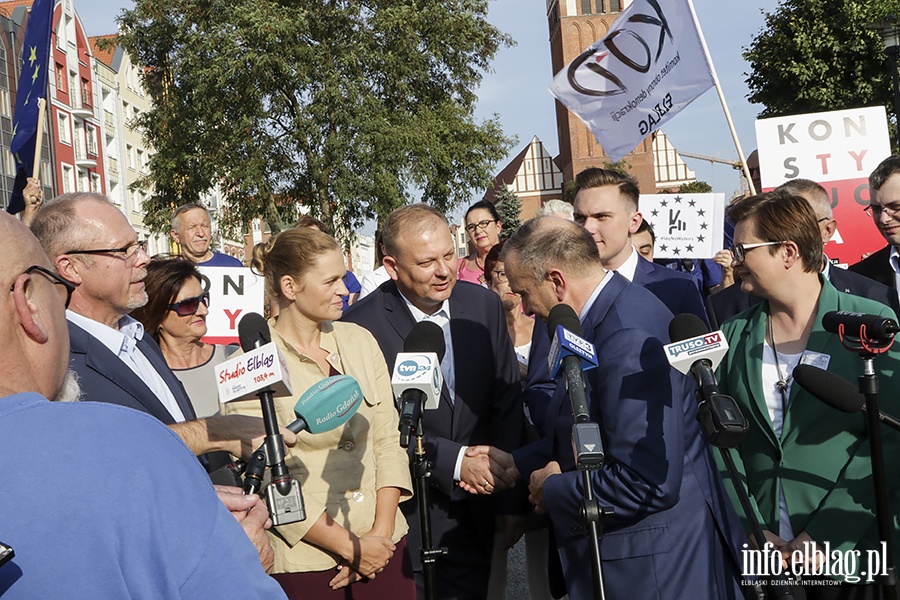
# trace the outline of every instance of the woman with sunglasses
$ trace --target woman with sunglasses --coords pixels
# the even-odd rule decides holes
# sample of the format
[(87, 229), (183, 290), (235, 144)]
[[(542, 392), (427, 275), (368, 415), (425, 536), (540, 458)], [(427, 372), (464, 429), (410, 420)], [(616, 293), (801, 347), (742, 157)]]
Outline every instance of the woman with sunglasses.
[(202, 289), (200, 273), (193, 262), (179, 258), (153, 259), (147, 267), (147, 274), (144, 283), (148, 298), (147, 304), (133, 312), (132, 316), (142, 323), (146, 332), (156, 340), (168, 365), (185, 387), (198, 418), (210, 416), (219, 413), (219, 404), (214, 381), (214, 368), (237, 350), (237, 346), (224, 346), (205, 343), (200, 339), (207, 333), (206, 318), (208, 314), (209, 294)]
[[(802, 363), (820, 367), (853, 382), (862, 371), (862, 361), (822, 326), (822, 316), (833, 310), (878, 314), (896, 319), (890, 308), (875, 301), (839, 292), (822, 273), (823, 241), (815, 213), (806, 200), (779, 190), (742, 199), (732, 205), (727, 216), (735, 224), (732, 267), (740, 277), (742, 290), (763, 298), (762, 302), (724, 322), (722, 329), (730, 348), (718, 370), (720, 391), (735, 398), (750, 426), (733, 455), (746, 482), (752, 506), (770, 544), (804, 580), (837, 579), (833, 582), (804, 585), (807, 598), (881, 598), (877, 588), (859, 572), (869, 570), (863, 559), (845, 577), (817, 575), (815, 570), (821, 563), (816, 552), (825, 550), (861, 553), (879, 548), (875, 519), (869, 443), (863, 413), (842, 414), (811, 395), (793, 381), (793, 369)], [(882, 407), (887, 413), (900, 410), (900, 391), (896, 375), (899, 354), (894, 351), (881, 355), (876, 362), (881, 388)], [(896, 456), (898, 451), (896, 436), (884, 435), (886, 456)], [(893, 494), (900, 492), (896, 476), (890, 478)], [(805, 557), (795, 565), (793, 557)]]
[[(294, 395), (274, 398), (278, 421), (284, 424), (294, 420), (294, 406), (302, 392), (331, 375), (351, 375), (360, 385), (364, 397), (356, 414), (344, 425), (332, 431), (298, 436), (296, 446), (287, 450), (285, 462), (295, 480), (301, 483), (307, 517), (303, 522), (275, 526), (268, 532), (275, 554), (274, 574), (289, 598), (359, 600), (370, 599), (413, 600), (416, 594), (409, 553), (404, 537), (408, 526), (398, 504), (412, 496), (408, 456), (399, 443), (398, 420), (386, 364), (376, 339), (366, 330), (352, 323), (336, 322), (342, 316), (342, 297), (348, 293), (343, 280), (346, 271), (340, 246), (334, 239), (314, 228), (301, 227), (284, 231), (254, 249), (252, 268), (265, 277), (267, 295), (278, 303), (278, 316), (269, 320), (272, 339), (285, 359)], [(260, 416), (259, 400), (228, 402), (222, 412)]]
[(482, 200), (469, 207), (465, 216), (465, 228), (470, 245), (473, 250), (471, 254), (460, 259), (458, 265), (458, 279), (485, 286), (485, 259), (491, 248), (499, 242), (499, 235), (502, 228), (502, 222), (496, 208), (489, 202)]

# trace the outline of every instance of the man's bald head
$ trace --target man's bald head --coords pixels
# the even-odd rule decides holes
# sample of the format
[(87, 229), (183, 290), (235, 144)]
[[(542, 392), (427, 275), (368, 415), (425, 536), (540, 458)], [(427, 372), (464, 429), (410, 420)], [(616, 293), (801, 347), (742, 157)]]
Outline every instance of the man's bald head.
[(0, 251), (6, 259), (0, 262), (0, 282), (11, 291), (0, 295), (0, 345), (12, 360), (0, 361), (0, 389), (4, 395), (28, 391), (40, 393), (48, 398), (55, 398), (62, 388), (68, 365), (69, 344), (65, 315), (65, 287), (55, 281), (52, 275), (54, 267), (31, 232), (15, 218), (3, 212), (0, 216)]

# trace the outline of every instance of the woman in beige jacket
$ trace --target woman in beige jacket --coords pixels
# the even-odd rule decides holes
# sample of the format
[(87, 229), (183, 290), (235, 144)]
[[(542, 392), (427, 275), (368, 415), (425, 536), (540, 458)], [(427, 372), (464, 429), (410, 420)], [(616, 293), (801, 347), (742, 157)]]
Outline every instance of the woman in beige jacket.
[[(296, 446), (287, 450), (286, 464), (301, 486), (308, 518), (301, 522), (275, 527), (269, 532), (275, 553), (274, 575), (290, 598), (415, 598), (415, 586), (404, 536), (408, 528), (397, 503), (412, 496), (407, 454), (399, 445), (398, 420), (385, 361), (375, 339), (366, 330), (353, 324), (332, 321), (341, 317), (342, 296), (348, 294), (342, 280), (346, 268), (336, 240), (316, 230), (303, 228), (284, 231), (254, 251), (253, 266), (265, 277), (267, 292), (279, 305), (278, 317), (270, 321), (272, 337), (285, 359), (295, 395), (275, 399), (278, 421), (283, 425), (294, 420), (293, 406), (302, 392), (329, 375), (346, 374), (358, 380), (365, 398), (357, 413), (343, 426), (327, 433), (300, 433)], [(223, 409), (224, 414), (261, 414), (258, 400), (228, 403)]]

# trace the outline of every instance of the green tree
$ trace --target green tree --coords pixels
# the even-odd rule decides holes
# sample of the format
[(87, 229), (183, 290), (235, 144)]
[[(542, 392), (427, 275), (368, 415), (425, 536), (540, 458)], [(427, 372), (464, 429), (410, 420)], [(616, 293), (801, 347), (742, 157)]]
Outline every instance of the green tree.
[(749, 100), (764, 107), (759, 116), (770, 117), (882, 104), (891, 109), (891, 83), (883, 44), (878, 33), (866, 27), (892, 12), (900, 12), (899, 0), (784, 0), (771, 12), (765, 14), (765, 24), (742, 54), (751, 66), (746, 81), (750, 89)]
[(138, 183), (153, 190), (145, 205), (147, 226), (164, 231), (171, 207), (197, 198), (217, 184), (226, 198), (222, 224), (232, 232), (243, 229), (251, 219), (262, 214), (274, 232), (295, 220), (299, 203), (346, 237), (367, 219), (382, 217), (414, 196), (445, 211), (470, 198), (473, 190), (489, 184), (494, 163), (504, 156), (513, 141), (504, 135), (496, 117), (479, 123), (472, 117), (478, 85), (496, 51), (512, 40), (486, 21), (488, 0), (453, 0), (438, 3), (409, 0), (257, 0), (140, 0), (120, 17), (122, 43), (136, 64), (146, 65), (141, 79), (155, 106), (135, 120), (154, 151), (147, 179)]
[(500, 239), (504, 240), (511, 236), (521, 225), (521, 214), (522, 206), (521, 201), (517, 195), (505, 186), (496, 193), (496, 207), (501, 218), (503, 225), (500, 235)]
[(704, 181), (697, 180), (683, 184), (678, 188), (678, 192), (686, 194), (701, 193), (709, 193), (713, 191), (712, 185)]

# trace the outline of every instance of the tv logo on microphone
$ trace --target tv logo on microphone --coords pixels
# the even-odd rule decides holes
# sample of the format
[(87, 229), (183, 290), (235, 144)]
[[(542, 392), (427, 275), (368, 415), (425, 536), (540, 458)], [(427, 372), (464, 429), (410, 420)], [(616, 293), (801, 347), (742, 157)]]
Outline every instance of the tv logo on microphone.
[(718, 348), (724, 341), (722, 334), (718, 331), (679, 342), (666, 346), (669, 353), (672, 358), (679, 358), (684, 353), (691, 356), (697, 353)]
[(665, 347), (669, 363), (680, 372), (685, 374), (689, 372), (692, 364), (698, 359), (709, 359), (714, 369), (718, 366), (728, 349), (728, 344), (722, 332), (717, 330), (713, 332), (666, 345)]

